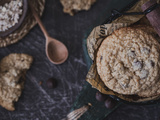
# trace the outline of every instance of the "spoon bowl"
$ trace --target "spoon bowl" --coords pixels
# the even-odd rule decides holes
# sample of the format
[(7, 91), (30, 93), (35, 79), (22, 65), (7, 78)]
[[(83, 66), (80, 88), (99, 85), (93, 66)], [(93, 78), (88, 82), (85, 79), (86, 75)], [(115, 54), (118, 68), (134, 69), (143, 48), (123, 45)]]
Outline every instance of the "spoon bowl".
[(67, 46), (63, 46), (65, 45), (63, 44), (57, 40), (50, 37), (48, 37), (46, 45), (46, 50), (47, 56), (50, 61), (55, 64), (62, 64), (65, 60), (66, 62), (66, 60), (68, 57), (68, 51), (66, 47)]

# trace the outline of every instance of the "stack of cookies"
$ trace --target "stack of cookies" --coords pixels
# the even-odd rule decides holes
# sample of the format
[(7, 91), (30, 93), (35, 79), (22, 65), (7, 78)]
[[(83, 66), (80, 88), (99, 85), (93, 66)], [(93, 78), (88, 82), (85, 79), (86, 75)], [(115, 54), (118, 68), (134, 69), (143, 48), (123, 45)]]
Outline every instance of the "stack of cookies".
[(147, 98), (156, 96), (160, 95), (160, 45), (157, 40), (155, 36), (154, 31), (151, 27), (145, 26), (133, 26), (135, 27), (131, 27), (119, 28), (121, 29), (115, 31), (103, 41), (98, 50), (97, 55), (96, 61), (97, 69), (99, 75), (102, 80), (107, 87), (116, 93), (123, 95), (134, 95)]

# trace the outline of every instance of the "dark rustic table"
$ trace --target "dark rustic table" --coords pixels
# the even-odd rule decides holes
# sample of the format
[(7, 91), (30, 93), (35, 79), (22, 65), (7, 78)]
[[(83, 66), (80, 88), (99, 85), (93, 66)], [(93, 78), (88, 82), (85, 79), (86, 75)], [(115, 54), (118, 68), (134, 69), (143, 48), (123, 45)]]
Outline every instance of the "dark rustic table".
[[(87, 29), (94, 24), (94, 25), (99, 24), (107, 17), (110, 16), (110, 10), (114, 8), (120, 9), (125, 6), (126, 2), (132, 1), (130, 0), (100, 0), (94, 5), (90, 11), (84, 12), (84, 11), (79, 13), (73, 17), (63, 13), (62, 6), (58, 0), (46, 0), (46, 5), (42, 20), (48, 31), (51, 36), (61, 41), (68, 47), (69, 53), (69, 58), (64, 64), (60, 65), (55, 65), (49, 62), (45, 54), (45, 42), (44, 37), (41, 31), (38, 26), (34, 27), (26, 37), (25, 37), (19, 42), (13, 45), (11, 45), (5, 48), (0, 48), (0, 59), (10, 53), (26, 53), (32, 55), (34, 58), (34, 62), (31, 68), (27, 73), (26, 81), (24, 90), (19, 100), (15, 105), (16, 110), (14, 112), (10, 112), (1, 107), (0, 108), (0, 120), (60, 120), (65, 117), (70, 110), (71, 105), (73, 104), (76, 97), (82, 88), (85, 81), (85, 77), (87, 73), (87, 69), (83, 54), (82, 44), (82, 40)], [(120, 107), (106, 118), (106, 120), (158, 120), (160, 110), (160, 106), (141, 106), (125, 105), (121, 105)], [(58, 87), (55, 89), (48, 89), (46, 85), (46, 80), (51, 77), (55, 77), (58, 81)], [(42, 81), (42, 85), (38, 85), (40, 81)]]

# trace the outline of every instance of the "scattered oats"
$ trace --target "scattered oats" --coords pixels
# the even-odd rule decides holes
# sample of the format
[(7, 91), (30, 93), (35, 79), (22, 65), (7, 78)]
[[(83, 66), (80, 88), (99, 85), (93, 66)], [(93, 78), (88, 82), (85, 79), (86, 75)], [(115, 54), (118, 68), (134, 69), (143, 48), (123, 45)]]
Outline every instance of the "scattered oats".
[(19, 19), (22, 14), (22, 8), (23, 4), (22, 0), (13, 0), (9, 3), (7, 3), (2, 6), (0, 6), (0, 32), (3, 32), (14, 26), (17, 22), (18, 24)]

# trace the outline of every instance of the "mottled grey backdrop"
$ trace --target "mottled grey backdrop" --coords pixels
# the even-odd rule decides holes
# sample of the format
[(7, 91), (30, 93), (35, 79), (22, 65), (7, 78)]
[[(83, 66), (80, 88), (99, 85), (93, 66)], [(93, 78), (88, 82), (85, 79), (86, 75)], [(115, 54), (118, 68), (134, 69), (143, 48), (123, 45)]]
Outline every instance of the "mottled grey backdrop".
[[(51, 36), (56, 38), (63, 42), (67, 46), (69, 50), (69, 58), (64, 64), (60, 65), (54, 65), (48, 61), (44, 51), (45, 49), (45, 42), (44, 37), (41, 31), (38, 26), (34, 27), (27, 36), (23, 38), (20, 42), (5, 48), (0, 48), (0, 59), (10, 53), (28, 53), (34, 57), (34, 62), (31, 68), (28, 72), (24, 90), (22, 95), (19, 100), (15, 105), (16, 109), (14, 112), (10, 112), (1, 107), (0, 108), (0, 120), (60, 120), (66, 116), (70, 109), (76, 97), (82, 88), (85, 81), (85, 77), (87, 73), (87, 69), (83, 54), (82, 45), (82, 40), (86, 31), (92, 25), (101, 21), (102, 22), (104, 18), (110, 16), (110, 10), (116, 7), (120, 8), (124, 6), (126, 2), (132, 1), (130, 0), (111, 0), (100, 0), (94, 5), (90, 11), (85, 12), (81, 12), (73, 17), (68, 16), (70, 15), (62, 13), (62, 7), (59, 0), (46, 0), (46, 6), (42, 20), (48, 31)], [(123, 105), (106, 118), (109, 120), (158, 120), (160, 110), (160, 106), (149, 107), (139, 106)], [(46, 86), (46, 80), (51, 77), (58, 79), (58, 87), (55, 89), (48, 89)], [(42, 81), (42, 85), (40, 87), (39, 82)]]

